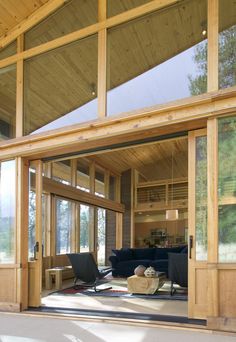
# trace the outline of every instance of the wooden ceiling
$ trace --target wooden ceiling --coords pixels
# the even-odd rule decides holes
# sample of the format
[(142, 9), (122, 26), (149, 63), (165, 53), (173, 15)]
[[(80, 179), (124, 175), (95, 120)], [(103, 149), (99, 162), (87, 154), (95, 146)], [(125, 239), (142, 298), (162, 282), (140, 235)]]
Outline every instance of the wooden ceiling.
[(188, 173), (188, 140), (186, 136), (178, 139), (160, 141), (155, 143), (137, 146), (117, 151), (109, 152), (89, 157), (91, 159), (108, 169), (121, 173), (131, 168), (135, 169), (143, 176), (146, 181), (152, 181), (164, 179), (172, 179), (172, 153), (173, 155), (173, 178), (178, 178), (187, 177)]
[(44, 4), (50, 0), (0, 0), (0, 36), (4, 36), (5, 35), (22, 21), (28, 17), (39, 8)]

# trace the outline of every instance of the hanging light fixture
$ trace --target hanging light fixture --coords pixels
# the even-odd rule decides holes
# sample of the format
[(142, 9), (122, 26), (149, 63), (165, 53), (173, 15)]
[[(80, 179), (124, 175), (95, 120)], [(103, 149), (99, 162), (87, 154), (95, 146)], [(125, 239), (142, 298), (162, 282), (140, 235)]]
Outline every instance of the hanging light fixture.
[(171, 209), (166, 210), (166, 220), (173, 221), (178, 220), (178, 209), (173, 209), (173, 148), (172, 146), (172, 150), (171, 165), (172, 182), (171, 201)]

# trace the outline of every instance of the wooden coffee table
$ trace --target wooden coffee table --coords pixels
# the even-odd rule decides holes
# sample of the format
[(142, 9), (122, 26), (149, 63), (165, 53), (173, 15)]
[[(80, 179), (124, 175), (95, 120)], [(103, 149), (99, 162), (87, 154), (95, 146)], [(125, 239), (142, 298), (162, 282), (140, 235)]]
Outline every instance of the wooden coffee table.
[(128, 291), (129, 293), (142, 294), (154, 294), (158, 289), (162, 287), (166, 279), (165, 273), (163, 272), (158, 272), (156, 276), (157, 277), (149, 277), (133, 275), (133, 276), (127, 278)]

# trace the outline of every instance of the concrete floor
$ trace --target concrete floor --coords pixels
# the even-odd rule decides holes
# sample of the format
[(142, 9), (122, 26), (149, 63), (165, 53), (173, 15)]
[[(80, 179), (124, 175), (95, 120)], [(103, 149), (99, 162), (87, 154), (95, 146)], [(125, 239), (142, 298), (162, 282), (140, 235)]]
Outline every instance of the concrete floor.
[(236, 341), (236, 335), (231, 334), (223, 334), (207, 331), (185, 330), (178, 328), (129, 326), (128, 324), (119, 324), (100, 322), (84, 321), (71, 318), (55, 318), (44, 316), (40, 316), (21, 314), (12, 314), (0, 313), (0, 342), (61, 342), (65, 341), (78, 342), (118, 342), (122, 341), (139, 342), (174, 342), (178, 341), (185, 342), (232, 342)]
[[(130, 299), (122, 297), (97, 297), (81, 296), (73, 296), (47, 295), (53, 291), (51, 290), (44, 290), (42, 298), (42, 306), (57, 307), (75, 308), (79, 309), (102, 310), (124, 312), (151, 314), (156, 314), (178, 316), (188, 316), (188, 301), (169, 300), (132, 298)], [(68, 281), (63, 281), (63, 288), (71, 287), (73, 284), (71, 280), (66, 280)], [(120, 286), (116, 286), (117, 290)]]

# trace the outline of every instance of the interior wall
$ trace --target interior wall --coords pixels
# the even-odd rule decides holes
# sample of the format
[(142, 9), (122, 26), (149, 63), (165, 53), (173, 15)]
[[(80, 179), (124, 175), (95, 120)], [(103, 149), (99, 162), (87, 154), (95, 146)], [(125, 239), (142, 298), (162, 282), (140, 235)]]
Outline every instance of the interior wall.
[(163, 221), (149, 222), (145, 222), (135, 223), (135, 246), (138, 247), (145, 247), (144, 239), (146, 239), (151, 236), (151, 231), (158, 228), (162, 228), (166, 229), (166, 234), (169, 236), (185, 236), (185, 230), (188, 226), (188, 220), (186, 219), (180, 219), (182, 220), (172, 221)]
[(132, 180), (132, 170), (130, 169), (122, 173), (121, 178), (121, 202), (125, 207), (125, 211), (123, 217), (123, 242), (122, 246), (125, 247), (130, 247), (131, 245), (131, 232), (132, 216), (131, 218), (132, 213), (131, 211), (132, 205), (131, 200), (132, 202), (132, 194), (131, 190)]

